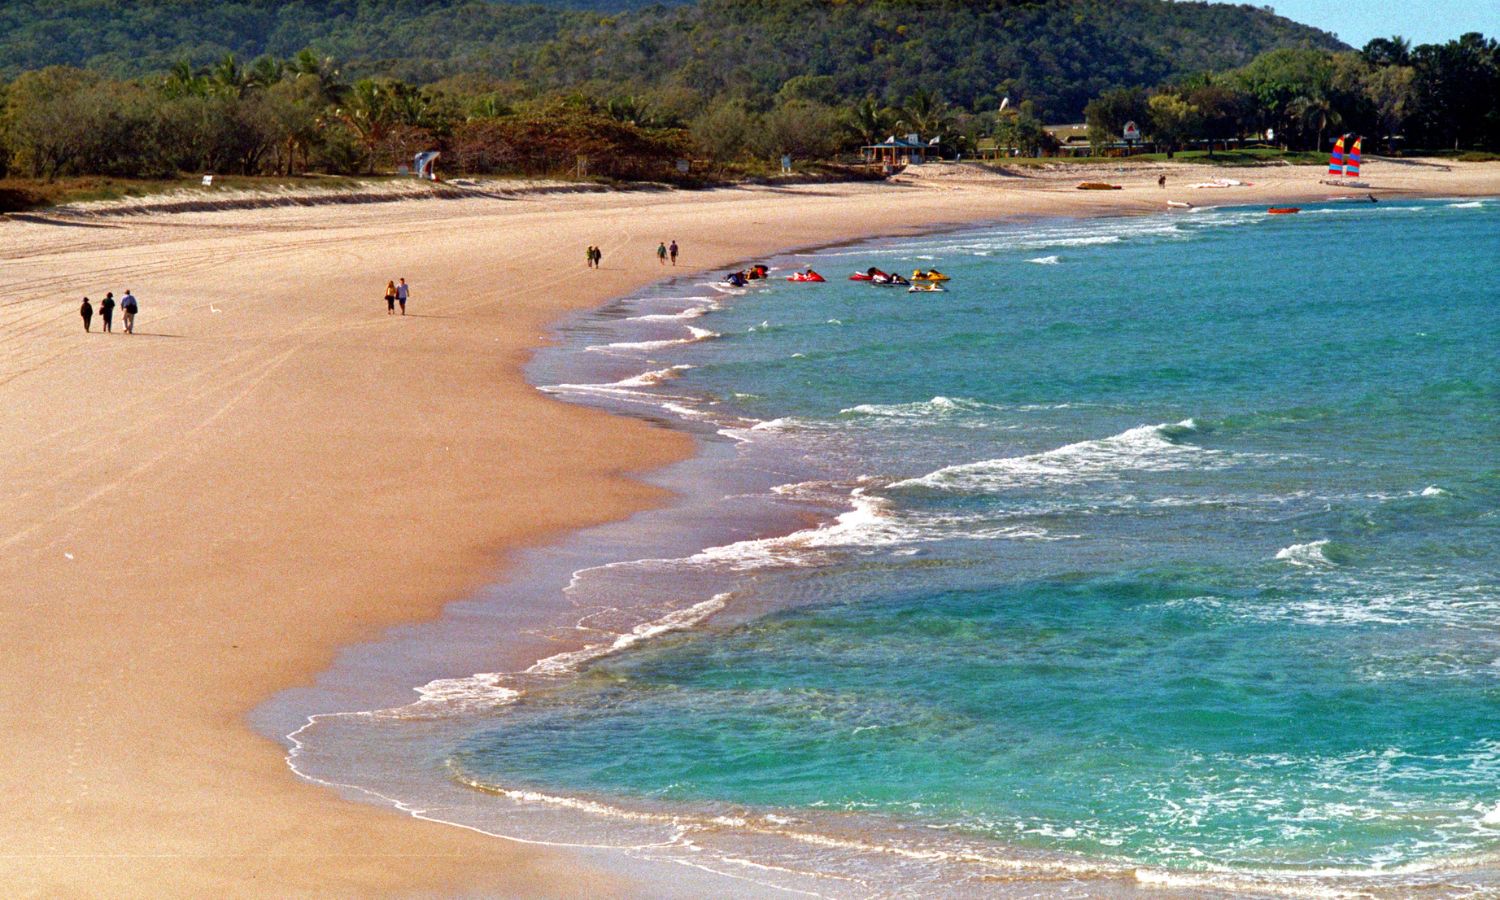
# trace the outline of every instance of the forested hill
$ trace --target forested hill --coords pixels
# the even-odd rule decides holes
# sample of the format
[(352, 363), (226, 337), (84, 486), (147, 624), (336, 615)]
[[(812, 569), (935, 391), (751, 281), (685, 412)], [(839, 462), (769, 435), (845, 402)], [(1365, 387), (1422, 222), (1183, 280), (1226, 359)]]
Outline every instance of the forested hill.
[(0, 5), (0, 79), (52, 64), (77, 65), (124, 77), (168, 70), (178, 59), (201, 65), (231, 53), (245, 61), (264, 54), (287, 57), (304, 48), (338, 61), (346, 75), (378, 75), (425, 83), (459, 73), (522, 81), (533, 89), (584, 88), (596, 93), (691, 92), (702, 97), (739, 97), (762, 103), (796, 79), (794, 89), (821, 101), (872, 96), (888, 102), (923, 92), (970, 109), (994, 108), (1002, 96), (1031, 100), (1050, 117), (1079, 117), (1086, 102), (1110, 87), (1154, 85), (1177, 75), (1242, 66), (1264, 50), (1292, 46), (1341, 49), (1335, 37), (1250, 6), (1147, 0), (710, 0), (695, 4), (644, 3), (639, 0), (560, 0), (524, 5), (482, 0), (246, 0), (219, 4), (166, 0), (8, 0)]

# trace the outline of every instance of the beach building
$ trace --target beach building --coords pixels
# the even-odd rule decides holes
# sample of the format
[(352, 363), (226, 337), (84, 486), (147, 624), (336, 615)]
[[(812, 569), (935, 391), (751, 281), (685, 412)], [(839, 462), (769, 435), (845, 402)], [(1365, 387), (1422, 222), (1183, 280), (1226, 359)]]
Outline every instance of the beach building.
[(863, 146), (861, 150), (864, 161), (871, 164), (892, 166), (921, 164), (939, 156), (938, 145), (939, 139), (934, 138), (932, 142), (923, 142), (916, 133), (900, 137), (892, 136), (879, 143)]
[[(1056, 156), (1092, 156), (1092, 148), (1089, 140), (1087, 123), (1072, 123), (1043, 126), (1044, 130), (1054, 138), (1057, 147)], [(1124, 147), (1123, 141), (1119, 146)]]

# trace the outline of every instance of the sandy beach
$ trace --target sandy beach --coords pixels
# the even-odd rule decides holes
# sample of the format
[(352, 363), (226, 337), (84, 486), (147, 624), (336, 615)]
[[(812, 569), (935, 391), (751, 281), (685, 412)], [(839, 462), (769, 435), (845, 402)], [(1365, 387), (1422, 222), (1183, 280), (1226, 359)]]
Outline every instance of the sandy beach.
[[(498, 578), (511, 552), (669, 499), (631, 477), (692, 453), (688, 436), (556, 401), (528, 386), (520, 369), (557, 319), (673, 274), (714, 270), (773, 251), (1013, 217), (1163, 212), (1169, 199), (1201, 205), (1283, 204), (1365, 193), (1324, 186), (1318, 167), (1073, 167), (1010, 178), (961, 166), (933, 166), (884, 184), (830, 184), (675, 192), (579, 193), (179, 212), (104, 207), (0, 218), (0, 588), (3, 596), (0, 787), (13, 803), (1, 829), (0, 882), (20, 896), (650, 895), (651, 888), (559, 851), (514, 844), (347, 800), (292, 775), (282, 746), (253, 732), (245, 716), (274, 693), (311, 682), (341, 648), (424, 619)], [(1363, 177), (1379, 197), (1500, 195), (1500, 165), (1372, 160)], [(131, 289), (142, 302), (136, 334), (83, 333), (78, 301)], [(413, 285), (408, 317), (386, 315), (382, 287), (399, 276)], [(677, 240), (684, 252), (676, 273), (656, 263), (657, 242)], [(1117, 181), (1122, 191), (1075, 191), (1079, 180)], [(1216, 177), (1250, 183), (1225, 190), (1188, 187)], [(602, 247), (602, 270), (584, 268), (584, 247)]]

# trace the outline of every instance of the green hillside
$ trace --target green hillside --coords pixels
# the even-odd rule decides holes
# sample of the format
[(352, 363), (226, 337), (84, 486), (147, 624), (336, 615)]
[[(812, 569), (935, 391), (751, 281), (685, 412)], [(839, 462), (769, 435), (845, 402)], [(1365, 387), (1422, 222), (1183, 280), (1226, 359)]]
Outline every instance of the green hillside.
[(1087, 101), (1112, 86), (1151, 85), (1178, 75), (1242, 66), (1264, 50), (1290, 46), (1341, 49), (1333, 36), (1249, 6), (1143, 0), (714, 0), (688, 5), (619, 0), (576, 0), (524, 5), (480, 0), (249, 0), (208, 4), (164, 0), (12, 0), (0, 5), (0, 79), (56, 63), (86, 67), (117, 78), (166, 71), (180, 58), (199, 66), (232, 54), (245, 61), (266, 54), (286, 58), (305, 48), (338, 61), (347, 76), (382, 75), (422, 84), (460, 73), (525, 81), (533, 89), (576, 88), (613, 93), (686, 88), (700, 97), (737, 96), (762, 104), (798, 75), (805, 90), (826, 99), (872, 95), (889, 102), (923, 91), (969, 109), (993, 108), (1003, 95), (1030, 100), (1053, 117), (1079, 117)]

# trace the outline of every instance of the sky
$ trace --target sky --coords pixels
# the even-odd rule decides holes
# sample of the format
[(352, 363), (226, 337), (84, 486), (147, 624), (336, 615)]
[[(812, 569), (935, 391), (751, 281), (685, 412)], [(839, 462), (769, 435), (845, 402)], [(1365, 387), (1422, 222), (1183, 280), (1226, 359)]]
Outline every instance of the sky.
[[(1278, 15), (1334, 33), (1347, 44), (1360, 48), (1372, 38), (1400, 35), (1411, 40), (1414, 46), (1423, 43), (1442, 43), (1471, 31), (1478, 31), (1490, 38), (1500, 38), (1500, 0), (1248, 0), (1252, 5), (1272, 7)], [(1215, 2), (1247, 2), (1247, 0), (1215, 0)]]

